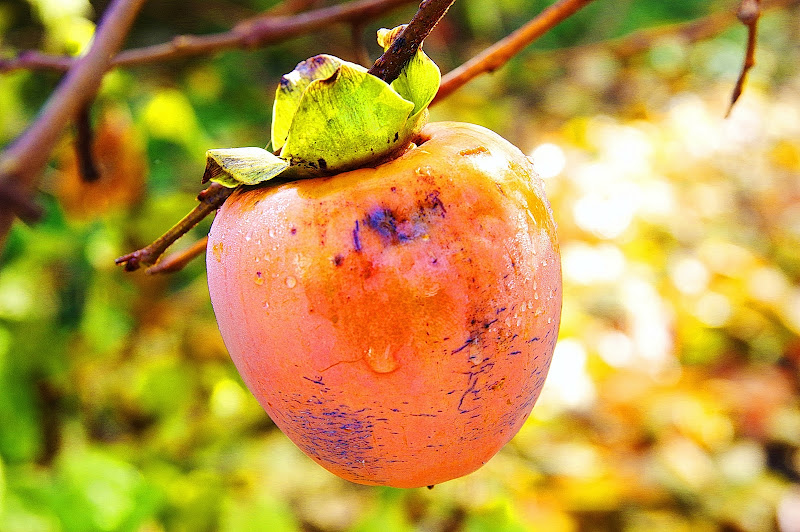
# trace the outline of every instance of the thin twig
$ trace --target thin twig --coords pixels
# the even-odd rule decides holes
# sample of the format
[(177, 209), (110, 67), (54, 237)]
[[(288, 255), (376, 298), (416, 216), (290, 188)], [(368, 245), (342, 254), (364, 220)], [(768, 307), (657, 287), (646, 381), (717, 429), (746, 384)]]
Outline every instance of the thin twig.
[(145, 247), (116, 259), (115, 264), (124, 264), (125, 271), (134, 271), (143, 266), (151, 266), (155, 264), (167, 248), (206, 217), (220, 207), (229, 196), (233, 193), (234, 189), (224, 187), (213, 182), (209, 187), (201, 192), (197, 198), (199, 203), (196, 207), (169, 230), (152, 243)]
[[(358, 0), (289, 16), (263, 15), (242, 21), (227, 32), (204, 35), (182, 35), (174, 37), (168, 42), (140, 48), (126, 50), (116, 55), (111, 63), (111, 67), (126, 67), (199, 55), (205, 55), (231, 49), (249, 49), (286, 40), (290, 38), (323, 30), (337, 23), (352, 23), (374, 18), (401, 6), (411, 3), (414, 0)], [(0, 72), (22, 69), (36, 69), (67, 70), (76, 60), (71, 57), (49, 55), (33, 51), (20, 52), (16, 58), (0, 61)]]
[[(53, 93), (35, 121), (0, 157), (0, 191), (10, 186), (20, 192), (30, 192), (34, 187), (53, 149), (65, 128), (80, 108), (93, 98), (112, 58), (123, 43), (134, 20), (145, 0), (114, 0), (109, 6), (99, 25), (92, 44), (86, 54), (78, 60)], [(0, 249), (3, 244), (16, 212), (20, 214), (11, 204), (9, 208), (0, 210)]]
[(196, 242), (186, 249), (169, 255), (155, 265), (147, 269), (145, 273), (152, 274), (174, 273), (181, 270), (190, 262), (195, 258), (205, 253), (208, 241), (208, 236), (206, 236)]
[(726, 114), (726, 117), (730, 115), (731, 111), (741, 95), (750, 69), (755, 65), (755, 55), (757, 36), (757, 26), (761, 13), (761, 0), (742, 0), (737, 12), (737, 18), (748, 28), (748, 34), (747, 45), (744, 62), (739, 76), (733, 91), (729, 108)]
[(516, 31), (483, 51), (443, 77), (438, 93), (434, 99), (435, 103), (445, 98), (471, 80), (481, 74), (491, 72), (499, 68), (531, 43), (562, 21), (567, 18), (593, 0), (559, 0), (544, 10), (532, 20)]
[(414, 17), (370, 69), (369, 73), (389, 83), (396, 79), (407, 62), (414, 56), (424, 40), (447, 11), (456, 0), (424, 0)]

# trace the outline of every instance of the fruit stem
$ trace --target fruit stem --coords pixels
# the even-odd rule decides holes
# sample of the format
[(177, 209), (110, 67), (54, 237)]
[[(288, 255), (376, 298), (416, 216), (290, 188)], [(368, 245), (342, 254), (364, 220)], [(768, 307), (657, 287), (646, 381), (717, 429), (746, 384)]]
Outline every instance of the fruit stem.
[(444, 15), (455, 0), (424, 0), (420, 5), (419, 9), (407, 26), (367, 72), (389, 83), (395, 80), (400, 74), (403, 68), (417, 52), (423, 41), (429, 34)]

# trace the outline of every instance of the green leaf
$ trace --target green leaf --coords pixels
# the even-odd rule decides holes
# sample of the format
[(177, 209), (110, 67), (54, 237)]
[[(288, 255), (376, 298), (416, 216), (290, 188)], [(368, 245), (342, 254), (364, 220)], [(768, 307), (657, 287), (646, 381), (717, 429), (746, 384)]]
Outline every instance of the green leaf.
[[(416, 120), (418, 116), (431, 102), (437, 93), (441, 79), (441, 74), (437, 65), (420, 48), (395, 81), (391, 85), (394, 90), (404, 98), (414, 103), (414, 108), (411, 120)], [(406, 26), (402, 25), (389, 30), (384, 28), (379, 30), (377, 36), (378, 42), (386, 51), (396, 38)]]
[(292, 121), (305, 91), (312, 82), (319, 79), (326, 79), (332, 76), (343, 62), (341, 59), (333, 56), (321, 54), (299, 63), (292, 72), (281, 77), (273, 106), (273, 118), (271, 132), (271, 142), (274, 150), (280, 149), (286, 141)]
[(367, 164), (390, 154), (407, 145), (416, 125), (408, 121), (415, 104), (403, 98), (385, 82), (370, 74), (361, 66), (343, 61), (331, 77), (311, 82), (303, 94), (292, 122), (288, 136), (281, 152), (281, 157), (290, 161), (300, 174), (334, 172), (352, 168)]
[(264, 149), (255, 147), (242, 147), (244, 148), (213, 149), (206, 152), (207, 163), (202, 182), (213, 181), (229, 188), (234, 188), (240, 185), (255, 185), (270, 180), (288, 168), (288, 162)]

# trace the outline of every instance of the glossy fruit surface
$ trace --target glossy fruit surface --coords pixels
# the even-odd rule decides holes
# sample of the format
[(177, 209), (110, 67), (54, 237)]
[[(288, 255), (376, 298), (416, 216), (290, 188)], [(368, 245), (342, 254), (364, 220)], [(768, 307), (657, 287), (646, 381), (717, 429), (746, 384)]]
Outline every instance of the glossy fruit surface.
[(552, 215), (540, 181), (526, 157), (507, 141), (480, 126), (445, 122), (426, 125), (416, 147), (382, 166), (233, 193), (220, 210), (210, 232), (207, 261), (211, 299), (225, 343), (247, 386), (279, 427), (310, 457), (340, 477), (359, 483), (409, 487), (432, 485), (470, 473), (490, 459), (520, 428), (534, 405), (545, 379), (559, 327), (561, 304), (560, 258)]

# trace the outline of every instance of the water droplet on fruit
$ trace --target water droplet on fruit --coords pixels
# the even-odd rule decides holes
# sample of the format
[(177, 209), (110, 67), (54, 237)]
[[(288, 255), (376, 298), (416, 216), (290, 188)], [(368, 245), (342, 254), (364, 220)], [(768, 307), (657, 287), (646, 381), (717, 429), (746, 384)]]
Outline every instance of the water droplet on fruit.
[(432, 172), (431, 167), (426, 165), (427, 166), (422, 166), (417, 168), (415, 171), (417, 175), (422, 176), (431, 176)]
[(260, 272), (256, 272), (255, 280), (254, 281), (256, 285), (263, 285), (264, 281), (263, 277), (261, 272), (259, 271)]
[(264, 301), (262, 307), (263, 305), (263, 308), (267, 309), (269, 308), (269, 304), (268, 301)]
[(527, 307), (527, 306), (526, 302), (523, 302), (520, 307), (520, 312), (525, 312)]
[(252, 239), (252, 236), (250, 232), (248, 232), (245, 236), (245, 241), (249, 241), (248, 242)]
[(275, 238), (275, 232), (273, 228), (270, 228), (268, 232), (268, 233), (271, 238)]
[(295, 287), (297, 283), (297, 282), (296, 278), (292, 276), (288, 276), (285, 281), (286, 286), (291, 289)]
[(378, 373), (389, 373), (395, 370), (399, 367), (399, 363), (391, 351), (391, 346), (387, 345), (384, 349), (369, 348), (365, 356), (365, 360), (368, 366), (374, 371)]
[(552, 318), (550, 317), (547, 318), (547, 322), (548, 324), (552, 323)]

